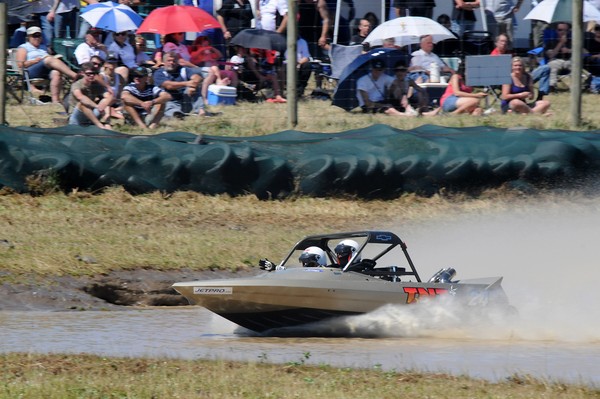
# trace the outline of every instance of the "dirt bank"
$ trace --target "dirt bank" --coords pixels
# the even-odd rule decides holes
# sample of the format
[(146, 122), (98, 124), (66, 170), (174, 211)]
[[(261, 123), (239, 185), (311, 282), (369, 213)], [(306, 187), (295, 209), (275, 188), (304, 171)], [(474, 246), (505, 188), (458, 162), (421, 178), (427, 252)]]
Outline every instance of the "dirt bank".
[(0, 285), (0, 311), (46, 310), (51, 311), (76, 310), (125, 310), (133, 306), (179, 306), (188, 305), (187, 300), (170, 287), (174, 282), (207, 279), (239, 277), (255, 274), (255, 272), (241, 272), (233, 273), (225, 271), (214, 271), (198, 272), (187, 270), (165, 272), (141, 269), (133, 271), (119, 271), (104, 275), (89, 277), (78, 277), (64, 276), (41, 279), (35, 276), (30, 276), (26, 283), (18, 284), (4, 283)]

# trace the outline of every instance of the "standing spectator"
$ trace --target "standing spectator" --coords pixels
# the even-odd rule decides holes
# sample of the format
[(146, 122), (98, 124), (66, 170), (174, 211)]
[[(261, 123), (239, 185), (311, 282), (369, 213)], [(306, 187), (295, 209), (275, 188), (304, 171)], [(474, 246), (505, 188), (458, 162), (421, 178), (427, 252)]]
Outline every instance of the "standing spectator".
[(250, 0), (223, 0), (221, 8), (217, 12), (217, 19), (221, 26), (223, 32), (224, 38), (228, 41), (242, 30), (251, 28), (251, 22), (254, 17), (251, 5)]
[(57, 38), (75, 38), (77, 35), (77, 27), (79, 15), (79, 8), (80, 4), (79, 0), (54, 0), (54, 3), (50, 11), (47, 16), (48, 22), (54, 22), (54, 36)]
[(436, 4), (434, 0), (394, 0), (394, 5), (396, 17), (415, 16), (419, 16), (428, 18), (432, 19), (433, 15), (433, 8), (435, 8)]
[(54, 36), (54, 24), (47, 19), (47, 17), (54, 4), (54, 0), (41, 0), (37, 1), (31, 1), (34, 24), (41, 26), (43, 37), (43, 42), (47, 47), (52, 47), (52, 40)]
[(520, 57), (513, 57), (511, 65), (511, 84), (502, 84), (502, 102), (501, 106), (503, 112), (511, 111), (515, 113), (524, 114), (534, 113), (539, 114), (546, 114), (551, 104), (546, 100), (538, 100), (528, 104), (527, 100), (534, 100), (533, 83), (533, 79), (524, 69), (523, 63)]
[(485, 4), (487, 20), (488, 20), (488, 31), (492, 32), (493, 36), (502, 33), (506, 34), (511, 44), (514, 40), (514, 27), (516, 20), (515, 14), (520, 10), (523, 0), (486, 0)]
[(92, 124), (100, 128), (110, 129), (110, 124), (106, 122), (110, 119), (109, 104), (113, 101), (113, 96), (107, 91), (105, 87), (95, 79), (99, 73), (92, 63), (85, 63), (80, 66), (84, 77), (71, 85), (70, 98), (70, 105), (73, 111), (69, 118), (69, 125), (88, 126)]
[(47, 51), (46, 46), (42, 44), (42, 32), (40, 27), (34, 26), (27, 29), (27, 42), (19, 46), (17, 51), (16, 58), (19, 67), (27, 69), (30, 78), (37, 78), (50, 79), (50, 85), (52, 102), (60, 104), (60, 93), (62, 86), (61, 74), (66, 76), (74, 80), (77, 78), (77, 74), (58, 58), (50, 55)]
[(369, 20), (362, 18), (364, 19), (360, 19), (358, 27), (358, 33), (352, 36), (351, 38), (350, 45), (353, 45), (362, 44), (364, 40), (369, 34), (371, 31), (371, 24)]
[[(533, 20), (531, 22), (532, 48), (539, 48), (544, 46), (544, 30), (549, 26), (545, 21)], [(532, 0), (531, 3), (532, 8), (536, 7), (542, 0)]]
[(122, 76), (116, 72), (119, 62), (118, 56), (114, 53), (110, 52), (105, 61), (101, 66), (101, 71), (100, 76), (104, 84), (113, 96), (113, 100), (110, 104), (110, 113), (111, 117), (119, 119), (124, 119), (122, 112), (121, 95), (123, 88), (126, 83)]
[(305, 40), (308, 45), (308, 50), (313, 57), (322, 60), (328, 55), (322, 50), (327, 46), (330, 27), (330, 21), (329, 14), (325, 0), (299, 0), (298, 7), (299, 18), (298, 23), (298, 32), (300, 37)]
[(474, 93), (472, 87), (466, 85), (463, 75), (465, 70), (464, 64), (462, 62), (457, 72), (452, 76), (446, 89), (440, 100), (440, 104), (444, 112), (455, 114), (461, 114), (465, 113), (478, 116), (482, 114), (483, 111), (479, 104), (481, 100), (487, 96), (485, 92)]
[(150, 73), (148, 68), (139, 66), (129, 73), (134, 81), (123, 88), (122, 99), (125, 111), (130, 115), (138, 126), (142, 128), (156, 129), (164, 114), (166, 103), (172, 98), (171, 95), (161, 88), (148, 83)]
[(210, 113), (205, 110), (204, 103), (200, 91), (202, 79), (200, 75), (196, 73), (192, 73), (189, 68), (183, 67), (179, 64), (179, 54), (171, 52), (163, 53), (163, 66), (154, 72), (153, 79), (155, 85), (165, 90), (173, 97), (167, 102), (164, 115), (168, 117), (175, 117), (181, 119), (188, 113), (198, 113), (199, 116), (214, 116), (214, 114)]
[(107, 55), (107, 49), (105, 45), (101, 42), (102, 34), (102, 30), (95, 28), (90, 28), (87, 33), (85, 37), (85, 41), (77, 46), (74, 52), (78, 66), (84, 63), (90, 61), (92, 56), (98, 56), (104, 60), (106, 59)]
[[(256, 10), (257, 28), (281, 33), (285, 32), (287, 25), (288, 13), (287, 0), (256, 0)], [(279, 26), (277, 26), (277, 13), (283, 17)]]
[(550, 90), (553, 91), (558, 80), (558, 72), (566, 69), (571, 70), (571, 61), (572, 45), (570, 35), (570, 24), (563, 22), (559, 22), (556, 27), (557, 38), (555, 39), (549, 40), (545, 47), (545, 53), (550, 69)]
[(480, 8), (480, 0), (454, 0), (454, 8), (452, 14), (452, 19), (460, 28), (460, 35), (463, 35), (465, 31), (469, 31), (473, 29), (475, 25), (476, 19), (474, 10)]
[(412, 53), (410, 65), (407, 71), (411, 72), (410, 77), (418, 83), (427, 82), (429, 79), (430, 68), (432, 63), (437, 64), (441, 72), (453, 74), (455, 71), (444, 63), (433, 51), (434, 46), (432, 35), (427, 35), (420, 38), (420, 49)]

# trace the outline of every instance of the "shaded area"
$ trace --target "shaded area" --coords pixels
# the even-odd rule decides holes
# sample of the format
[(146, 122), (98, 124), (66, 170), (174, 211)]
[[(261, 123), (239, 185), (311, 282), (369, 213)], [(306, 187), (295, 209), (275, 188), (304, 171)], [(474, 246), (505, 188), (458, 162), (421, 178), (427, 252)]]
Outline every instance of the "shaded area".
[(570, 184), (595, 175), (600, 165), (600, 135), (596, 132), (546, 131), (521, 128), (513, 129), (485, 127), (451, 128), (429, 125), (405, 131), (385, 125), (375, 125), (366, 128), (331, 134), (284, 131), (266, 136), (233, 138), (178, 132), (172, 132), (149, 136), (133, 136), (95, 128), (65, 127), (50, 129), (0, 127), (0, 188), (8, 187), (19, 192), (32, 192), (31, 177), (35, 176), (52, 181), (63, 190), (98, 190), (111, 185), (120, 185), (135, 195), (157, 190), (168, 192), (187, 190), (208, 194), (238, 195), (252, 193), (261, 199), (282, 198), (292, 195), (324, 196), (351, 195), (367, 198), (390, 198), (406, 193), (429, 195), (441, 190), (473, 192), (511, 182), (525, 183), (529, 186), (557, 187)]

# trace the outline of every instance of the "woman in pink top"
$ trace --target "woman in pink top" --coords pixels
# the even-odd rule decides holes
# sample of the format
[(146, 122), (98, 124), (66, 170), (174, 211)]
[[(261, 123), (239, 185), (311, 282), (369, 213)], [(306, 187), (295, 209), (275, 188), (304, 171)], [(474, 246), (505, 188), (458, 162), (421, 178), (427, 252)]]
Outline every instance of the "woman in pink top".
[(464, 72), (464, 67), (462, 63), (457, 73), (452, 76), (446, 89), (440, 100), (440, 104), (443, 111), (447, 113), (460, 114), (466, 113), (473, 115), (481, 115), (483, 111), (479, 104), (481, 99), (485, 98), (487, 94), (483, 92), (473, 93), (473, 88), (465, 84), (463, 76)]

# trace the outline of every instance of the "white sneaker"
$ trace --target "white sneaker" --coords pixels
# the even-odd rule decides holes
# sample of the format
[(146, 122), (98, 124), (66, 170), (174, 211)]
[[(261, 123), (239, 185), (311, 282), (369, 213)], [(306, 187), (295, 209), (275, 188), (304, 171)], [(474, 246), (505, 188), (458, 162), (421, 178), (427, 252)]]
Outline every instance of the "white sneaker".
[(495, 113), (496, 111), (496, 109), (494, 108), (489, 108), (483, 112), (483, 115), (490, 115)]

